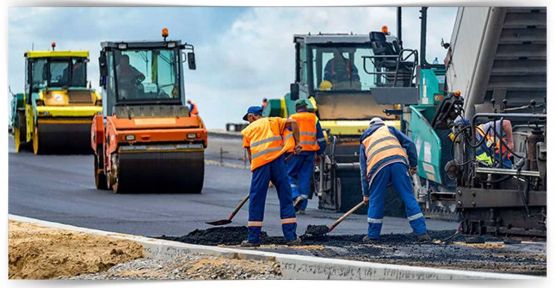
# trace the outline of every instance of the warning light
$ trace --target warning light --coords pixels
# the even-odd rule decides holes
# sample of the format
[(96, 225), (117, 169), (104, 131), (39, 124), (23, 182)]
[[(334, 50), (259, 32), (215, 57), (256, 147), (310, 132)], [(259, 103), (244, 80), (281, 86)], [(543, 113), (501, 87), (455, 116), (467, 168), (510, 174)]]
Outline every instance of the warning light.
[(384, 25), (381, 27), (381, 31), (385, 34), (389, 34), (388, 26), (387, 25)]
[(164, 27), (162, 30), (162, 36), (164, 39), (168, 37), (169, 33), (168, 29)]
[(52, 51), (54, 51), (56, 46), (56, 44), (57, 43), (53, 42), (51, 44)]

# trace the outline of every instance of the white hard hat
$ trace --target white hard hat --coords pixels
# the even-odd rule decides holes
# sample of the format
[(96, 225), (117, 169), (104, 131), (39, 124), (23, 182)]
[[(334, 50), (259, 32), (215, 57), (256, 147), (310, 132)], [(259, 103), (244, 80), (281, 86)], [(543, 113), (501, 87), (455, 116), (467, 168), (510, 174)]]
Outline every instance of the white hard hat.
[(384, 124), (384, 123), (382, 119), (378, 117), (375, 117), (371, 119), (369, 123), (369, 126), (380, 124)]

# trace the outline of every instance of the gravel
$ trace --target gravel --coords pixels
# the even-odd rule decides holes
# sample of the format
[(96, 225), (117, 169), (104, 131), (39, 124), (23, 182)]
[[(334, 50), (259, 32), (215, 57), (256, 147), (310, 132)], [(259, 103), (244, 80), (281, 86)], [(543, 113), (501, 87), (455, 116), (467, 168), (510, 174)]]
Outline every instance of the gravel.
[(253, 260), (242, 260), (211, 256), (191, 255), (187, 255), (170, 259), (148, 258), (143, 258), (120, 264), (115, 266), (104, 272), (92, 274), (86, 274), (68, 278), (62, 277), (58, 279), (84, 280), (272, 280), (281, 279), (281, 270), (279, 264), (273, 262), (269, 262)]

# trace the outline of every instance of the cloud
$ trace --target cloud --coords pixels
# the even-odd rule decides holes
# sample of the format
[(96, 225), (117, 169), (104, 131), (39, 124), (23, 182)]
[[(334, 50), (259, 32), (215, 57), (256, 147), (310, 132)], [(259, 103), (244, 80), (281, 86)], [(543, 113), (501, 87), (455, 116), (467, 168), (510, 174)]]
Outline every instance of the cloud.
[[(9, 82), (13, 91), (22, 91), (24, 76), (23, 54), (34, 43), (35, 48), (48, 49), (51, 41), (57, 41), (59, 49), (85, 49), (90, 51), (89, 78), (96, 87), (98, 80), (97, 59), (101, 41), (112, 40), (158, 40), (161, 27), (169, 27), (171, 38), (182, 40), (194, 44), (197, 58), (197, 71), (186, 71), (186, 94), (199, 104), (200, 112), (209, 128), (223, 128), (226, 122), (241, 122), (241, 117), (248, 106), (260, 104), (262, 98), (279, 98), (286, 93), (294, 77), (294, 57), (293, 34), (316, 33), (367, 33), (372, 30), (379, 30), (382, 25), (387, 24), (395, 35), (396, 7), (327, 7), (285, 8), (281, 7), (239, 8), (164, 7), (126, 8), (119, 7), (99, 8), (30, 8), (9, 8)], [(457, 8), (431, 8), (428, 26), (428, 54), (442, 59), (445, 52), (439, 45), (440, 38), (449, 40)], [(405, 47), (419, 49), (419, 31), (418, 8), (404, 8), (403, 13), (403, 35)]]

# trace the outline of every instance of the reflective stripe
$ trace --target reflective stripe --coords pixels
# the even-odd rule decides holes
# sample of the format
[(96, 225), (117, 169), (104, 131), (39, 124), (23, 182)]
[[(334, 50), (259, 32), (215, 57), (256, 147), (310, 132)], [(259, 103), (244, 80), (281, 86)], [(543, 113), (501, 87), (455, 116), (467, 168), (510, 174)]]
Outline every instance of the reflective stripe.
[(383, 221), (383, 219), (377, 219), (368, 217), (368, 219), (367, 217), (368, 223), (381, 224)]
[(317, 141), (319, 142), (323, 142), (327, 139), (323, 138), (318, 138)]
[(300, 144), (303, 145), (312, 145), (317, 144), (316, 142), (312, 141), (300, 141)]
[(367, 146), (366, 152), (369, 153), (370, 153), (370, 150), (375, 147), (375, 145), (384, 141), (391, 140), (399, 140), (396, 137), (392, 136), (387, 136), (379, 139), (374, 142), (368, 147)]
[(289, 138), (293, 137), (293, 136), (292, 132), (291, 134), (289, 134), (285, 136), (285, 140), (289, 139)]
[(253, 159), (261, 156), (272, 152), (279, 151), (283, 148), (283, 146), (279, 146), (277, 147), (269, 148), (267, 149), (254, 154), (252, 156)]
[(407, 217), (408, 220), (411, 221), (415, 220), (419, 218), (424, 217), (422, 213), (417, 213), (417, 214)]
[(248, 227), (262, 227), (263, 222), (261, 221), (248, 221)]
[(271, 137), (263, 140), (261, 140), (253, 143), (252, 142), (250, 147), (254, 147), (259, 145), (271, 142), (283, 140), (282, 139), (280, 136), (273, 136), (275, 137)]
[(309, 136), (314, 136), (317, 134), (314, 132), (301, 132), (298, 134), (302, 135)]
[(384, 147), (383, 147), (376, 150), (372, 152), (372, 154), (368, 157), (367, 162), (367, 163), (371, 163), (373, 158), (375, 157), (375, 155), (386, 150), (395, 149), (403, 148), (399, 145), (389, 145)]
[(292, 224), (296, 223), (296, 219), (294, 216), (293, 218), (289, 218), (281, 219), (281, 224)]

